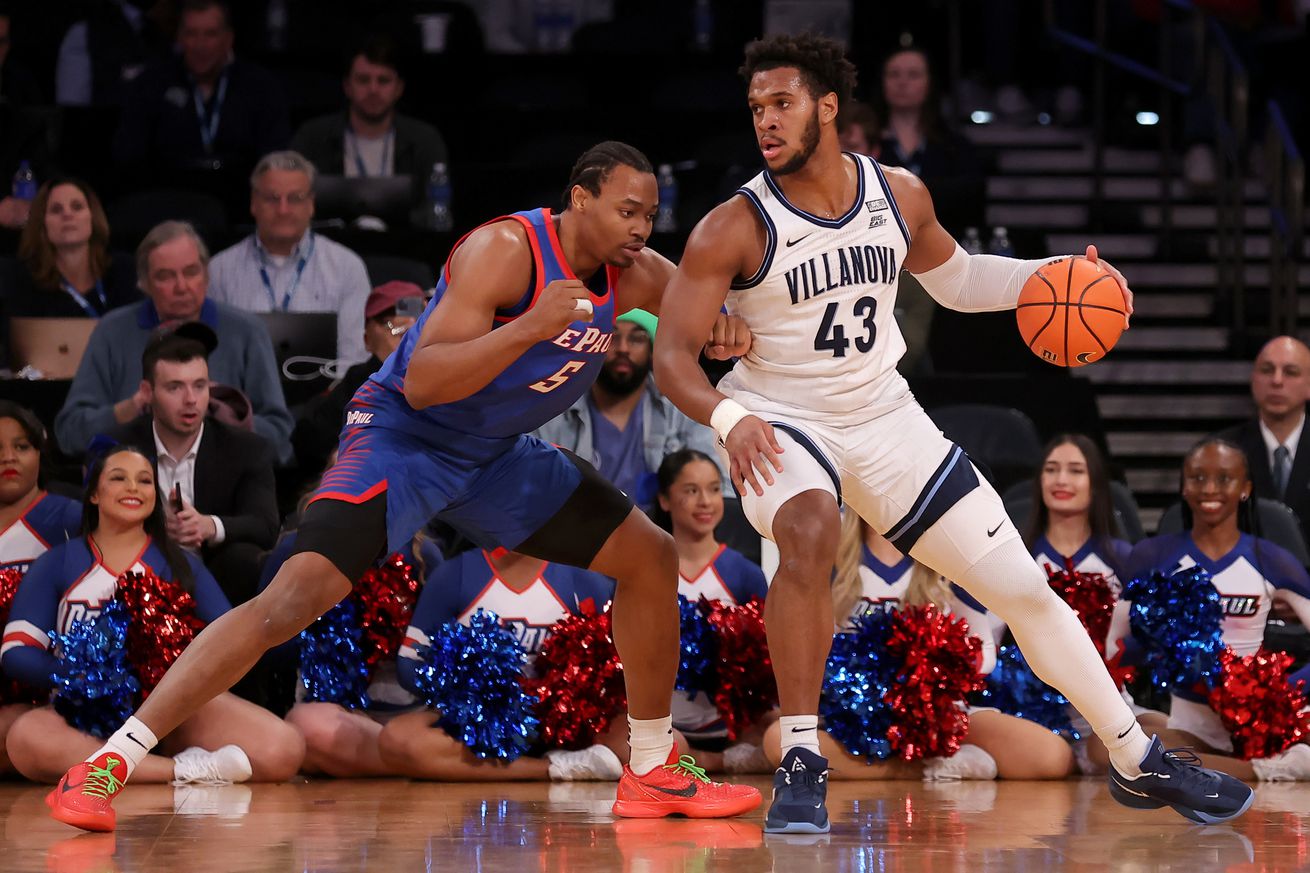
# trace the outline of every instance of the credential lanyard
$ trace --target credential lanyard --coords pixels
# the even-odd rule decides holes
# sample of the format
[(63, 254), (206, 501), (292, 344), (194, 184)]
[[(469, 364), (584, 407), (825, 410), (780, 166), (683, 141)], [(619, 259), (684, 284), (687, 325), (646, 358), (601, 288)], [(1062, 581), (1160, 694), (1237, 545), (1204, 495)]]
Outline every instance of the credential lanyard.
[(226, 69), (220, 77), (212, 105), (212, 113), (207, 113), (206, 108), (198, 87), (193, 87), (193, 100), (199, 124), (201, 137), (206, 153), (212, 153), (220, 123), (223, 104), (225, 100), (228, 83), (228, 75)]
[[(280, 311), (286, 312), (297, 289), (308, 262), (312, 257), (316, 241), (311, 234), (307, 251), (298, 261), (295, 273), (282, 299)], [(274, 310), (279, 310), (277, 296), (265, 263), (261, 263), (259, 271), (263, 283), (270, 298), (270, 303)], [(268, 258), (260, 248), (261, 262)]]
[(92, 293), (101, 305), (99, 310), (66, 279), (61, 279), (61, 287), (83, 310), (91, 318), (96, 319), (100, 318), (101, 314), (108, 306), (102, 280), (97, 280)]

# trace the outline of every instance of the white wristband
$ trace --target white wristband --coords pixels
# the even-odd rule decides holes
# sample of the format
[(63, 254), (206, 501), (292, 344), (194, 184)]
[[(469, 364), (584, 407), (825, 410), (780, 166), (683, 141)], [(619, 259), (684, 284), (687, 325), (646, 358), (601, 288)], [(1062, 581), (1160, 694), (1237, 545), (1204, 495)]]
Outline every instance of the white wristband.
[(754, 414), (732, 399), (726, 398), (716, 406), (711, 415), (710, 422), (712, 428), (717, 434), (720, 446), (725, 446), (727, 437), (733, 428), (744, 418)]

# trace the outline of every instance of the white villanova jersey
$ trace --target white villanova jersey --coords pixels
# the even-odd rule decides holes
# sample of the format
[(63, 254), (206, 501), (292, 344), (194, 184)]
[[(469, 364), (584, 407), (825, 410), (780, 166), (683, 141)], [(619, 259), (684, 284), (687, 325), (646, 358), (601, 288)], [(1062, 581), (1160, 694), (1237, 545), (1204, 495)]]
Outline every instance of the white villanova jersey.
[(908, 398), (908, 386), (894, 369), (907, 348), (894, 317), (898, 276), (909, 247), (909, 233), (890, 192), (882, 169), (872, 158), (846, 154), (860, 168), (858, 196), (846, 214), (832, 221), (807, 213), (790, 203), (767, 169), (737, 191), (759, 211), (768, 239), (764, 258), (756, 275), (734, 284), (727, 297), (727, 311), (744, 319), (754, 335), (751, 351), (718, 386), (728, 397), (744, 392), (807, 410), (872, 418)]

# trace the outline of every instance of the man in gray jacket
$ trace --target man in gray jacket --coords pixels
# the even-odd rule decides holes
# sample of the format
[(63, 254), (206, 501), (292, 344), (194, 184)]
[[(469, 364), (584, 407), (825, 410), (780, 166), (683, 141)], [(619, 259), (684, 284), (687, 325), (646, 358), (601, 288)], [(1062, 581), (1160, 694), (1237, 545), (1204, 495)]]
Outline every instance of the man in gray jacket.
[[(655, 474), (666, 454), (685, 448), (697, 449), (716, 459), (713, 431), (689, 419), (661, 394), (650, 376), (656, 318), (641, 310), (633, 310), (617, 318), (613, 340), (593, 388), (570, 408), (534, 433), (541, 439), (569, 450), (591, 463), (605, 477), (647, 510), (656, 502)], [(733, 493), (725, 475), (724, 492), (729, 498)]]
[(185, 222), (167, 221), (152, 229), (137, 249), (138, 280), (148, 300), (109, 311), (97, 324), (54, 426), (61, 449), (74, 456), (83, 452), (92, 438), (135, 419), (146, 411), (149, 400), (142, 386), (141, 356), (155, 330), (189, 321), (202, 321), (216, 332), (219, 344), (208, 360), (212, 381), (239, 389), (250, 400), (254, 431), (268, 439), (279, 462), (289, 462), (292, 419), (286, 408), (271, 341), (263, 325), (247, 313), (206, 299), (209, 254), (193, 227)]

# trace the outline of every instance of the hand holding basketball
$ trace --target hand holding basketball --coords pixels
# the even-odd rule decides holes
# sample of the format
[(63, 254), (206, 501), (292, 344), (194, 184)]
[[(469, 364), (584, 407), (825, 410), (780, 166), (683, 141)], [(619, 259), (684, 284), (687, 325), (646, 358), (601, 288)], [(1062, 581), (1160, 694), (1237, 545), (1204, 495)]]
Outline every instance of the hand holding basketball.
[(1120, 273), (1098, 258), (1095, 246), (1088, 246), (1088, 257), (1071, 257), (1045, 264), (1028, 279), (1021, 290), (1016, 313), (1020, 333), (1029, 349), (1044, 360), (1057, 366), (1074, 367), (1092, 363), (1107, 354), (1127, 327), (1132, 297)]

